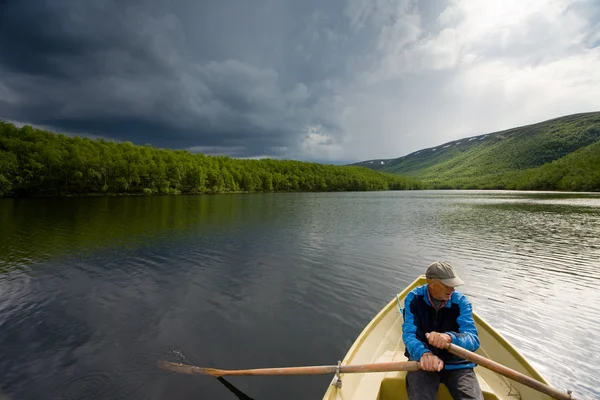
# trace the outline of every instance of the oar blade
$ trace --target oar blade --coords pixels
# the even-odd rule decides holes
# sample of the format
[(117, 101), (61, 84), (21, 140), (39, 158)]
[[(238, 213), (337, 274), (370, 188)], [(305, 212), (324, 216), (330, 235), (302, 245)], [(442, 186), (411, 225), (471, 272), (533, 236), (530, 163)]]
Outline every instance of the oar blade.
[(158, 361), (158, 367), (165, 370), (181, 373), (195, 375), (199, 374), (204, 375), (208, 375), (216, 377), (227, 375), (226, 371), (221, 370), (212, 368), (203, 368), (195, 366), (165, 361)]

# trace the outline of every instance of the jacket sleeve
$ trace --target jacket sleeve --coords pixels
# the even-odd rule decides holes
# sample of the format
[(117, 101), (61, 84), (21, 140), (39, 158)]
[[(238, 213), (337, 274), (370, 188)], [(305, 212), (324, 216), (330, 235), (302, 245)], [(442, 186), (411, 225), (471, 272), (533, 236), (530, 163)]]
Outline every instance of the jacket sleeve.
[(412, 359), (419, 361), (424, 353), (429, 352), (425, 345), (417, 337), (417, 327), (420, 323), (417, 317), (413, 314), (411, 309), (412, 303), (415, 297), (413, 293), (409, 293), (405, 300), (405, 306), (403, 312), (404, 321), (402, 327), (403, 331), (402, 338), (405, 345)]
[(473, 318), (472, 311), (472, 305), (466, 296), (461, 296), (459, 302), (460, 314), (457, 320), (459, 328), (458, 327), (458, 332), (446, 332), (452, 337), (452, 343), (464, 348), (470, 351), (474, 351), (478, 349), (480, 345), (478, 334)]

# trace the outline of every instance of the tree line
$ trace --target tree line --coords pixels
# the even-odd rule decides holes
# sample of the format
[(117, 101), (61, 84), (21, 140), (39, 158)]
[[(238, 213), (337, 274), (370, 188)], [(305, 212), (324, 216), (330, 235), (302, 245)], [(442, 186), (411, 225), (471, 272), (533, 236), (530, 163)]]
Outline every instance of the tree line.
[(378, 172), (362, 167), (328, 165), (298, 161), (265, 159), (255, 160), (244, 160), (223, 156), (208, 156), (187, 151), (156, 148), (149, 145), (134, 145), (130, 142), (115, 142), (102, 139), (92, 139), (53, 133), (26, 125), (19, 128), (12, 124), (0, 121), (0, 196), (54, 196), (100, 194), (192, 194), (242, 192), (315, 191), (362, 191), (422, 189), (420, 182), (403, 176)]

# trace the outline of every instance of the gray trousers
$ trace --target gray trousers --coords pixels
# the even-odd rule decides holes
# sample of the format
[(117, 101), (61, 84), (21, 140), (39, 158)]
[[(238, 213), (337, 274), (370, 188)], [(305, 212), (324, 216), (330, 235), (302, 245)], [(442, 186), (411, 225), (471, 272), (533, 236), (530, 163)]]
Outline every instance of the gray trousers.
[(474, 371), (471, 367), (466, 369), (448, 370), (443, 370), (439, 372), (431, 372), (420, 370), (407, 372), (406, 379), (408, 398), (410, 400), (436, 400), (439, 384), (443, 383), (447, 388), (454, 400), (483, 400), (483, 395)]

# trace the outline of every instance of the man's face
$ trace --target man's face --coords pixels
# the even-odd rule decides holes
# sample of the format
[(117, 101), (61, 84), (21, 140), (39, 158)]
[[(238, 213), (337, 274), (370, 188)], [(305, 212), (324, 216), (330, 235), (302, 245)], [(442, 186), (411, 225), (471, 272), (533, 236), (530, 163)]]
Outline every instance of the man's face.
[(428, 279), (431, 296), (439, 300), (448, 301), (454, 291), (454, 288), (447, 286), (440, 281), (436, 279)]

